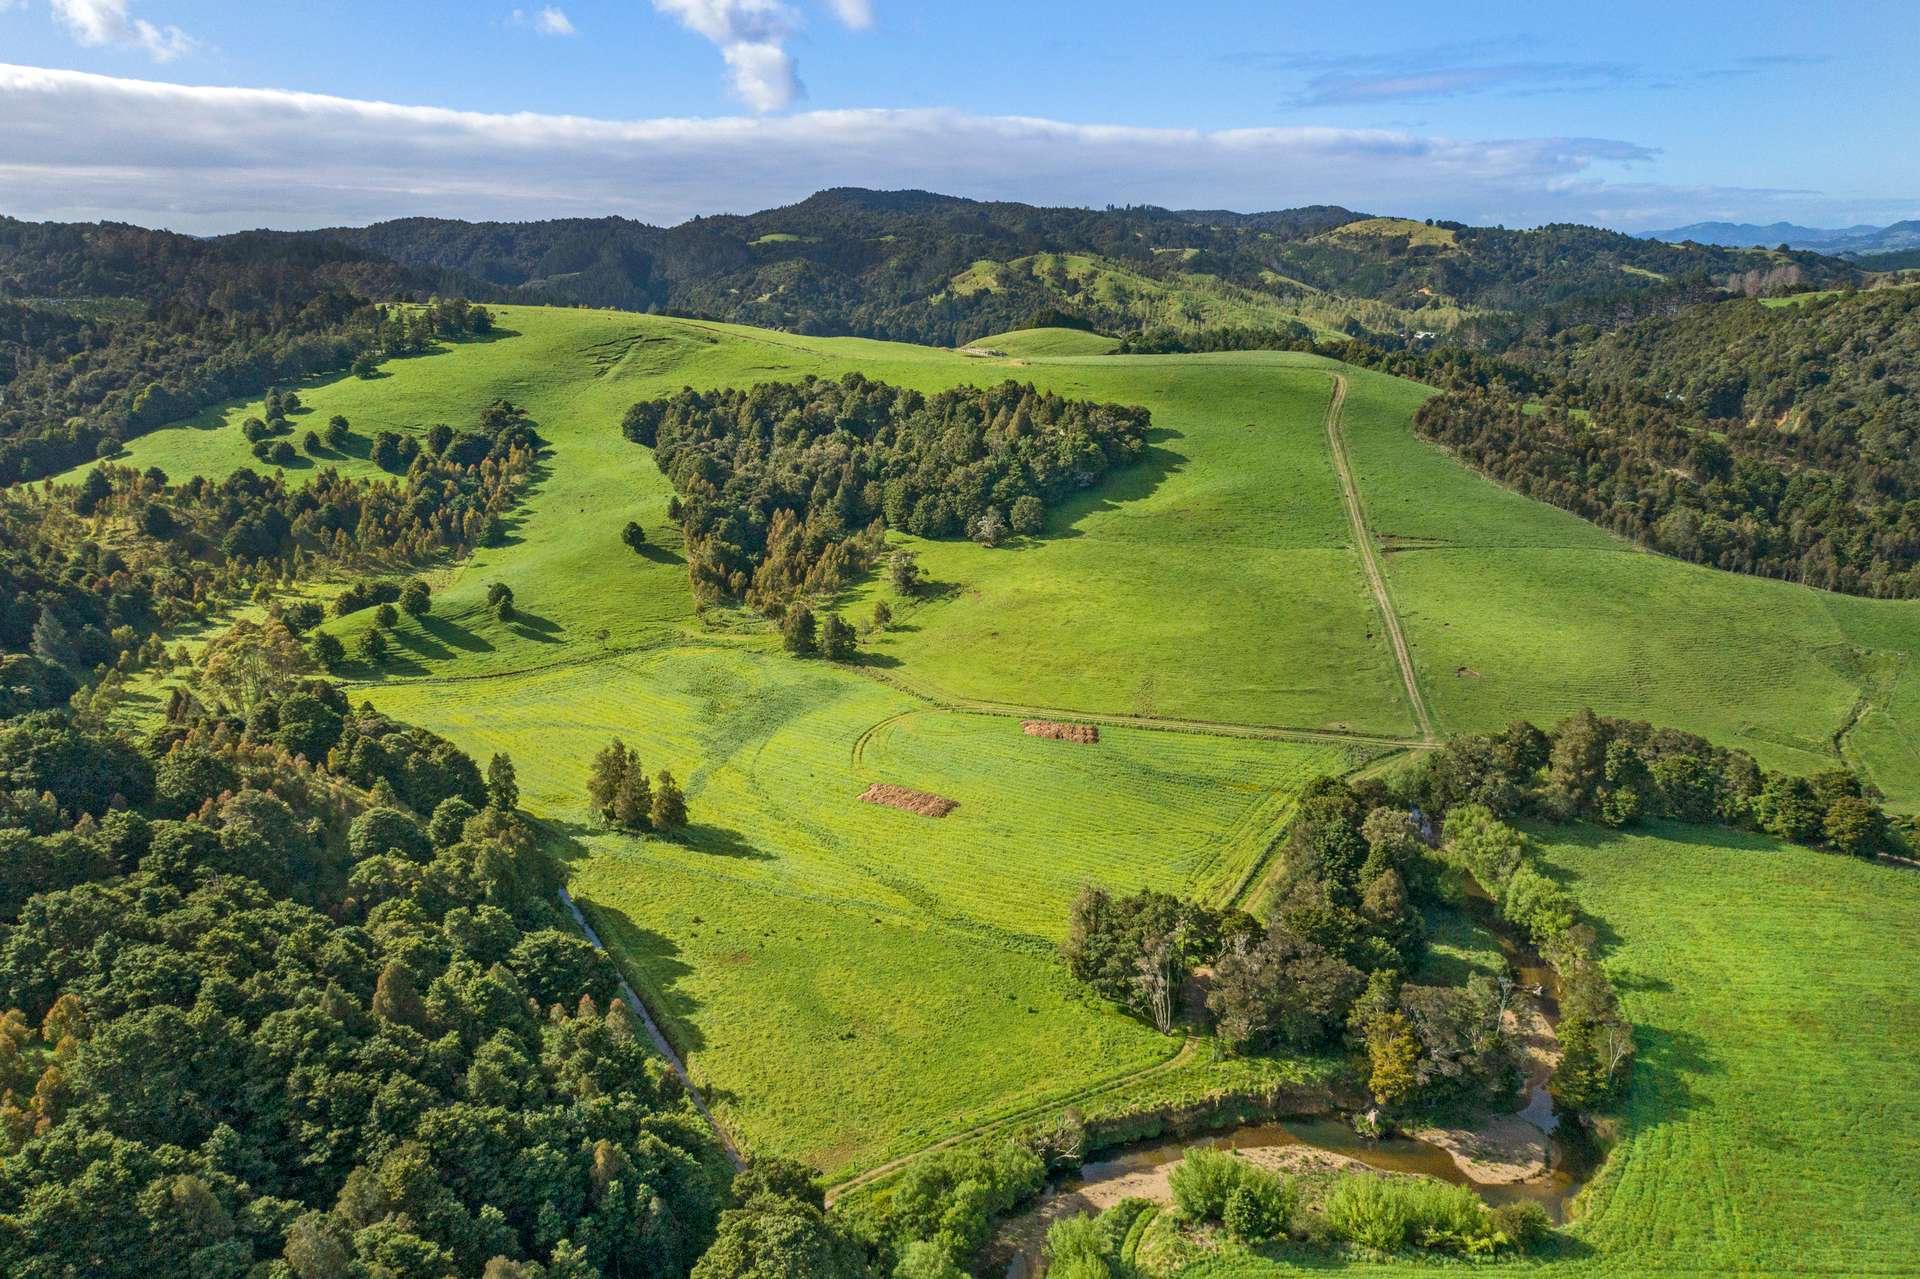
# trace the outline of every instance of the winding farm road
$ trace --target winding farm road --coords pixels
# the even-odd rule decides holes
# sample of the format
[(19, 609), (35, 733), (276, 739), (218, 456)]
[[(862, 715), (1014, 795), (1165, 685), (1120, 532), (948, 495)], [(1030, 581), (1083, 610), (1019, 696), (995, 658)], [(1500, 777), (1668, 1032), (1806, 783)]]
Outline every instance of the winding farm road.
[(1341, 486), (1353, 533), (1355, 545), (1399, 667), (1410, 705), (1424, 741), (1433, 743), (1437, 739), (1419, 687), (1415, 670), (1374, 547), (1363, 504), (1353, 477), (1342, 425), (1342, 414), (1347, 388), (1345, 376), (1331, 373), (1333, 389), (1325, 421), (1331, 455)]

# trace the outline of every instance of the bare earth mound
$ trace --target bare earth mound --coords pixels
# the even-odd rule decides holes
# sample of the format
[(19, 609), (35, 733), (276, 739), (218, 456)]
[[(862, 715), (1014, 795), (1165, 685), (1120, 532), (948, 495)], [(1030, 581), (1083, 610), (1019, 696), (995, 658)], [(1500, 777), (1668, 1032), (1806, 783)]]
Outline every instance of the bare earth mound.
[(957, 802), (935, 795), (892, 784), (874, 783), (858, 798), (863, 802), (881, 804), (924, 816), (942, 818), (958, 806)]
[(1098, 728), (1094, 726), (1069, 724), (1047, 721), (1030, 720), (1023, 721), (1022, 728), (1026, 735), (1085, 744), (1097, 744), (1099, 740)]

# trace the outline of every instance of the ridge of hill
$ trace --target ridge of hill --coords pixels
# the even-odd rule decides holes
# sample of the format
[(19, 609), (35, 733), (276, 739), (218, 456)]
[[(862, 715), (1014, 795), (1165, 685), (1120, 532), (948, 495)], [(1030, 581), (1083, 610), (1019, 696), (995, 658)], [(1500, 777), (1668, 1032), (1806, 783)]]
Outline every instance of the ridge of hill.
[[(383, 254), (407, 266), (461, 275), (528, 301), (684, 313), (805, 333), (865, 336), (953, 346), (1026, 324), (1035, 313), (1054, 309), (1113, 333), (1162, 321), (1155, 311), (1132, 305), (1134, 294), (1090, 293), (1073, 273), (1030, 275), (995, 291), (957, 292), (951, 284), (981, 263), (1013, 264), (1050, 255), (1093, 261), (1100, 272), (1130, 272), (1178, 295), (1229, 287), (1260, 296), (1271, 314), (1301, 317), (1312, 303), (1324, 328), (1372, 327), (1397, 335), (1452, 329), (1477, 310), (1522, 312), (1646, 290), (1678, 277), (1704, 275), (1716, 285), (1754, 289), (1854, 281), (1856, 268), (1817, 254), (1665, 243), (1597, 228), (1560, 224), (1525, 230), (1370, 216), (1332, 205), (1246, 214), (1147, 207), (1049, 208), (906, 191), (839, 188), (788, 206), (745, 215), (702, 217), (666, 229), (618, 218), (516, 223), (416, 219), (298, 233)], [(1345, 315), (1338, 308), (1355, 303), (1382, 304), (1392, 311)], [(1177, 320), (1188, 328), (1214, 322), (1204, 307)]]

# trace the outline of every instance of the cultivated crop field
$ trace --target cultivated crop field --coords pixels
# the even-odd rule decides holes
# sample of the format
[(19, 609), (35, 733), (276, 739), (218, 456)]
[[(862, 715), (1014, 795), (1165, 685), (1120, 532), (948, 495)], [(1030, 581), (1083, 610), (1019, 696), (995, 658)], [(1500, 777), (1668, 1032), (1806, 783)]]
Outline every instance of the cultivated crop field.
[[(363, 474), (371, 434), (467, 423), (502, 396), (526, 406), (551, 448), (506, 539), (435, 576), (432, 614), (397, 625), (398, 656), (380, 671), (351, 667), (352, 696), (444, 733), (473, 754), (513, 753), (526, 806), (568, 861), (575, 891), (736, 1135), (753, 1148), (800, 1155), (844, 1176), (980, 1125), (1071, 1103), (1090, 1110), (1193, 1094), (1233, 1075), (1078, 992), (1053, 956), (1072, 896), (1087, 881), (1259, 904), (1269, 849), (1303, 784), (1417, 744), (1417, 721), (1353, 536), (1327, 428), (1335, 373), (1346, 380), (1338, 426), (1420, 695), (1439, 734), (1556, 717), (1582, 705), (1697, 730), (1788, 768), (1857, 761), (1898, 807), (1920, 807), (1920, 688), (1909, 670), (1920, 610), (1717, 573), (1642, 553), (1571, 517), (1497, 489), (1414, 437), (1408, 422), (1424, 388), (1291, 353), (1110, 358), (1080, 334), (1002, 335), (990, 356), (594, 311), (502, 308), (500, 336), (305, 388), (297, 432), (343, 413), (355, 434), (341, 467)], [(1593, 1192), (1579, 1260), (1637, 1274), (1626, 1240), (1669, 1237), (1700, 1274), (1741, 1256), (1787, 1272), (1800, 1264), (1785, 1236), (1824, 1161), (1835, 1238), (1908, 1238), (1873, 1215), (1876, 1160), (1913, 1187), (1913, 1165), (1868, 1146), (1907, 1125), (1898, 1070), (1849, 1093), (1819, 1070), (1869, 1073), (1914, 1026), (1894, 987), (1911, 962), (1868, 969), (1867, 947), (1908, 945), (1919, 879), (1774, 846), (1698, 847), (1619, 837), (1552, 851), (1590, 911), (1620, 930), (1614, 955), (1632, 1011), (1654, 1034), (1621, 1151)], [(628, 404), (687, 385), (718, 386), (853, 371), (926, 390), (1018, 378), (1073, 396), (1147, 405), (1155, 422), (1148, 461), (1053, 512), (1043, 534), (995, 548), (894, 537), (917, 550), (932, 587), (911, 601), (870, 580), (838, 602), (859, 620), (885, 599), (898, 624), (865, 640), (857, 668), (792, 660), (752, 617), (692, 607), (666, 480), (617, 425)], [(686, 785), (694, 824), (679, 843), (614, 835), (589, 820), (583, 788), (590, 755), (616, 733)], [(1894, 1012), (1784, 1028), (1825, 1092), (1819, 1117), (1777, 1135), (1803, 1153), (1754, 1174), (1733, 1171), (1790, 1109), (1760, 1050), (1805, 982)], [(236, 423), (259, 406), (240, 405), (134, 441), (127, 461), (181, 478), (253, 464)], [(874, 782), (914, 788), (958, 804), (938, 820), (857, 800)], [(1021, 718), (1097, 721), (1097, 746), (1027, 736)], [(1463, 970), (1493, 962), (1484, 937), (1446, 935), (1438, 959)], [(512, 586), (519, 617), (503, 623), (484, 604), (492, 581)], [(644, 555), (620, 543), (628, 519), (647, 529)], [(327, 624), (351, 644), (363, 613)], [(1840, 1038), (1865, 1019), (1882, 1040)], [(1764, 1216), (1758, 1251), (1739, 1242)]]

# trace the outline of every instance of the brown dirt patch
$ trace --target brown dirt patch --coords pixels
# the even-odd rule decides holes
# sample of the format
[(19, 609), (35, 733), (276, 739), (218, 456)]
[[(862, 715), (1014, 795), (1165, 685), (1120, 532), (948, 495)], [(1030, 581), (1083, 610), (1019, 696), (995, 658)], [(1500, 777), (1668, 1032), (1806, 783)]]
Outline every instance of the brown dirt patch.
[(1551, 1150), (1549, 1138), (1540, 1128), (1516, 1115), (1498, 1115), (1486, 1121), (1476, 1129), (1422, 1128), (1412, 1135), (1449, 1152), (1458, 1166), (1476, 1181), (1487, 1185), (1524, 1183), (1547, 1173)]
[(924, 816), (938, 818), (944, 817), (958, 806), (957, 802), (935, 795), (892, 784), (874, 783), (859, 797), (861, 802), (880, 804)]
[(1023, 732), (1027, 735), (1056, 740), (1068, 741), (1083, 744), (1098, 744), (1099, 732), (1096, 726), (1070, 724), (1038, 720), (1027, 720), (1022, 723)]
[(1464, 678), (1470, 678), (1477, 679), (1482, 677), (1479, 671), (1473, 668), (1465, 666), (1458, 666), (1455, 672), (1456, 676)]

